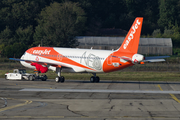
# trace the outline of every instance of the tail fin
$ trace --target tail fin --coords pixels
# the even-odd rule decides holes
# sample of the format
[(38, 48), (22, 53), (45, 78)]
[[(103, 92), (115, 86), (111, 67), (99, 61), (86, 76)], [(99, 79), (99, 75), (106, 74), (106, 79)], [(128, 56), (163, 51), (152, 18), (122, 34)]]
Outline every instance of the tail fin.
[(137, 53), (138, 51), (139, 42), (141, 31), (143, 19), (142, 17), (137, 17), (134, 22), (129, 31), (126, 37), (121, 46), (117, 51), (118, 52), (124, 52)]

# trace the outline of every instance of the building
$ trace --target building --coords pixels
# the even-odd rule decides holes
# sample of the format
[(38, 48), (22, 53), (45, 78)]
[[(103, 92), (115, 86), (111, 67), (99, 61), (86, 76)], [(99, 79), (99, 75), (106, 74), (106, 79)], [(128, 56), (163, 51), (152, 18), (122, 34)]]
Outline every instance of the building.
[[(172, 55), (172, 39), (170, 38), (140, 38), (138, 53), (140, 54), (149, 55)], [(89, 49), (93, 47), (93, 49), (99, 49), (110, 50), (114, 50), (118, 49), (121, 45), (125, 38), (126, 37), (102, 37), (84, 36), (78, 36), (77, 39), (79, 43), (79, 46), (76, 48), (84, 48)]]

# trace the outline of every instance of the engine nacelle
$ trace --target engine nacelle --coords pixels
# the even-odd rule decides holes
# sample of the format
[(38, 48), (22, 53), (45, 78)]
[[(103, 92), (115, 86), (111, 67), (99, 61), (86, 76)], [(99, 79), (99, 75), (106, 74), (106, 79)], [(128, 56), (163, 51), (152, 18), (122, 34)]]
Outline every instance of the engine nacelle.
[(142, 62), (144, 60), (144, 56), (140, 54), (134, 54), (132, 58), (132, 61), (134, 64)]
[(40, 71), (42, 73), (46, 73), (48, 70), (48, 68), (41, 65), (37, 63), (31, 63), (31, 65), (36, 67), (37, 71)]

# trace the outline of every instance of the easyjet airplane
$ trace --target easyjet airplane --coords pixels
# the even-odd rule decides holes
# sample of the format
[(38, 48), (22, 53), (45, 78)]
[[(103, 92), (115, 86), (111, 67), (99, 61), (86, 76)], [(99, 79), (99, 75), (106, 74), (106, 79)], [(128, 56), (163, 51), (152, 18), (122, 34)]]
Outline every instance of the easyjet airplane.
[(141, 54), (137, 54), (141, 30), (142, 26), (143, 18), (139, 17), (138, 16), (135, 20), (126, 37), (120, 48), (114, 51), (110, 50), (103, 50), (85, 49), (71, 48), (49, 47), (34, 47), (29, 49), (22, 55), (21, 59), (17, 59), (11, 58), (12, 60), (16, 60), (20, 61), (23, 66), (30, 68), (35, 69), (35, 68), (42, 73), (46, 73), (49, 70), (57, 71), (56, 72), (58, 76), (55, 79), (56, 82), (65, 82), (65, 77), (61, 76), (61, 72), (73, 72), (88, 73), (92, 73), (93, 75), (90, 79), (91, 82), (99, 82), (100, 80), (98, 76), (96, 76), (96, 73), (106, 73), (120, 70), (130, 66), (132, 66), (136, 64), (144, 64), (144, 62), (154, 62), (165, 61), (165, 60), (161, 58), (165, 58), (169, 56), (153, 57), (146, 57), (146, 58), (142, 55)]

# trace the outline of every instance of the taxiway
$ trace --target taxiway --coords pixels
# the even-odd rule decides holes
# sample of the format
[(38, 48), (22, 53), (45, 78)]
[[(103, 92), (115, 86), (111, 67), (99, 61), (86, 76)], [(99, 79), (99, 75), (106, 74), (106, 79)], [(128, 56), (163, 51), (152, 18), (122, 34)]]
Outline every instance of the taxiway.
[(100, 83), (91, 83), (87, 80), (83, 81), (68, 80), (64, 83), (57, 83), (53, 80), (43, 81), (15, 81), (5, 80), (4, 78), (0, 78), (0, 119), (12, 120), (13, 119), (34, 119), (39, 120), (44, 119), (48, 119), (81, 120), (123, 120), (178, 120), (180, 119), (180, 82), (149, 82), (117, 81), (103, 81), (102, 79)]

